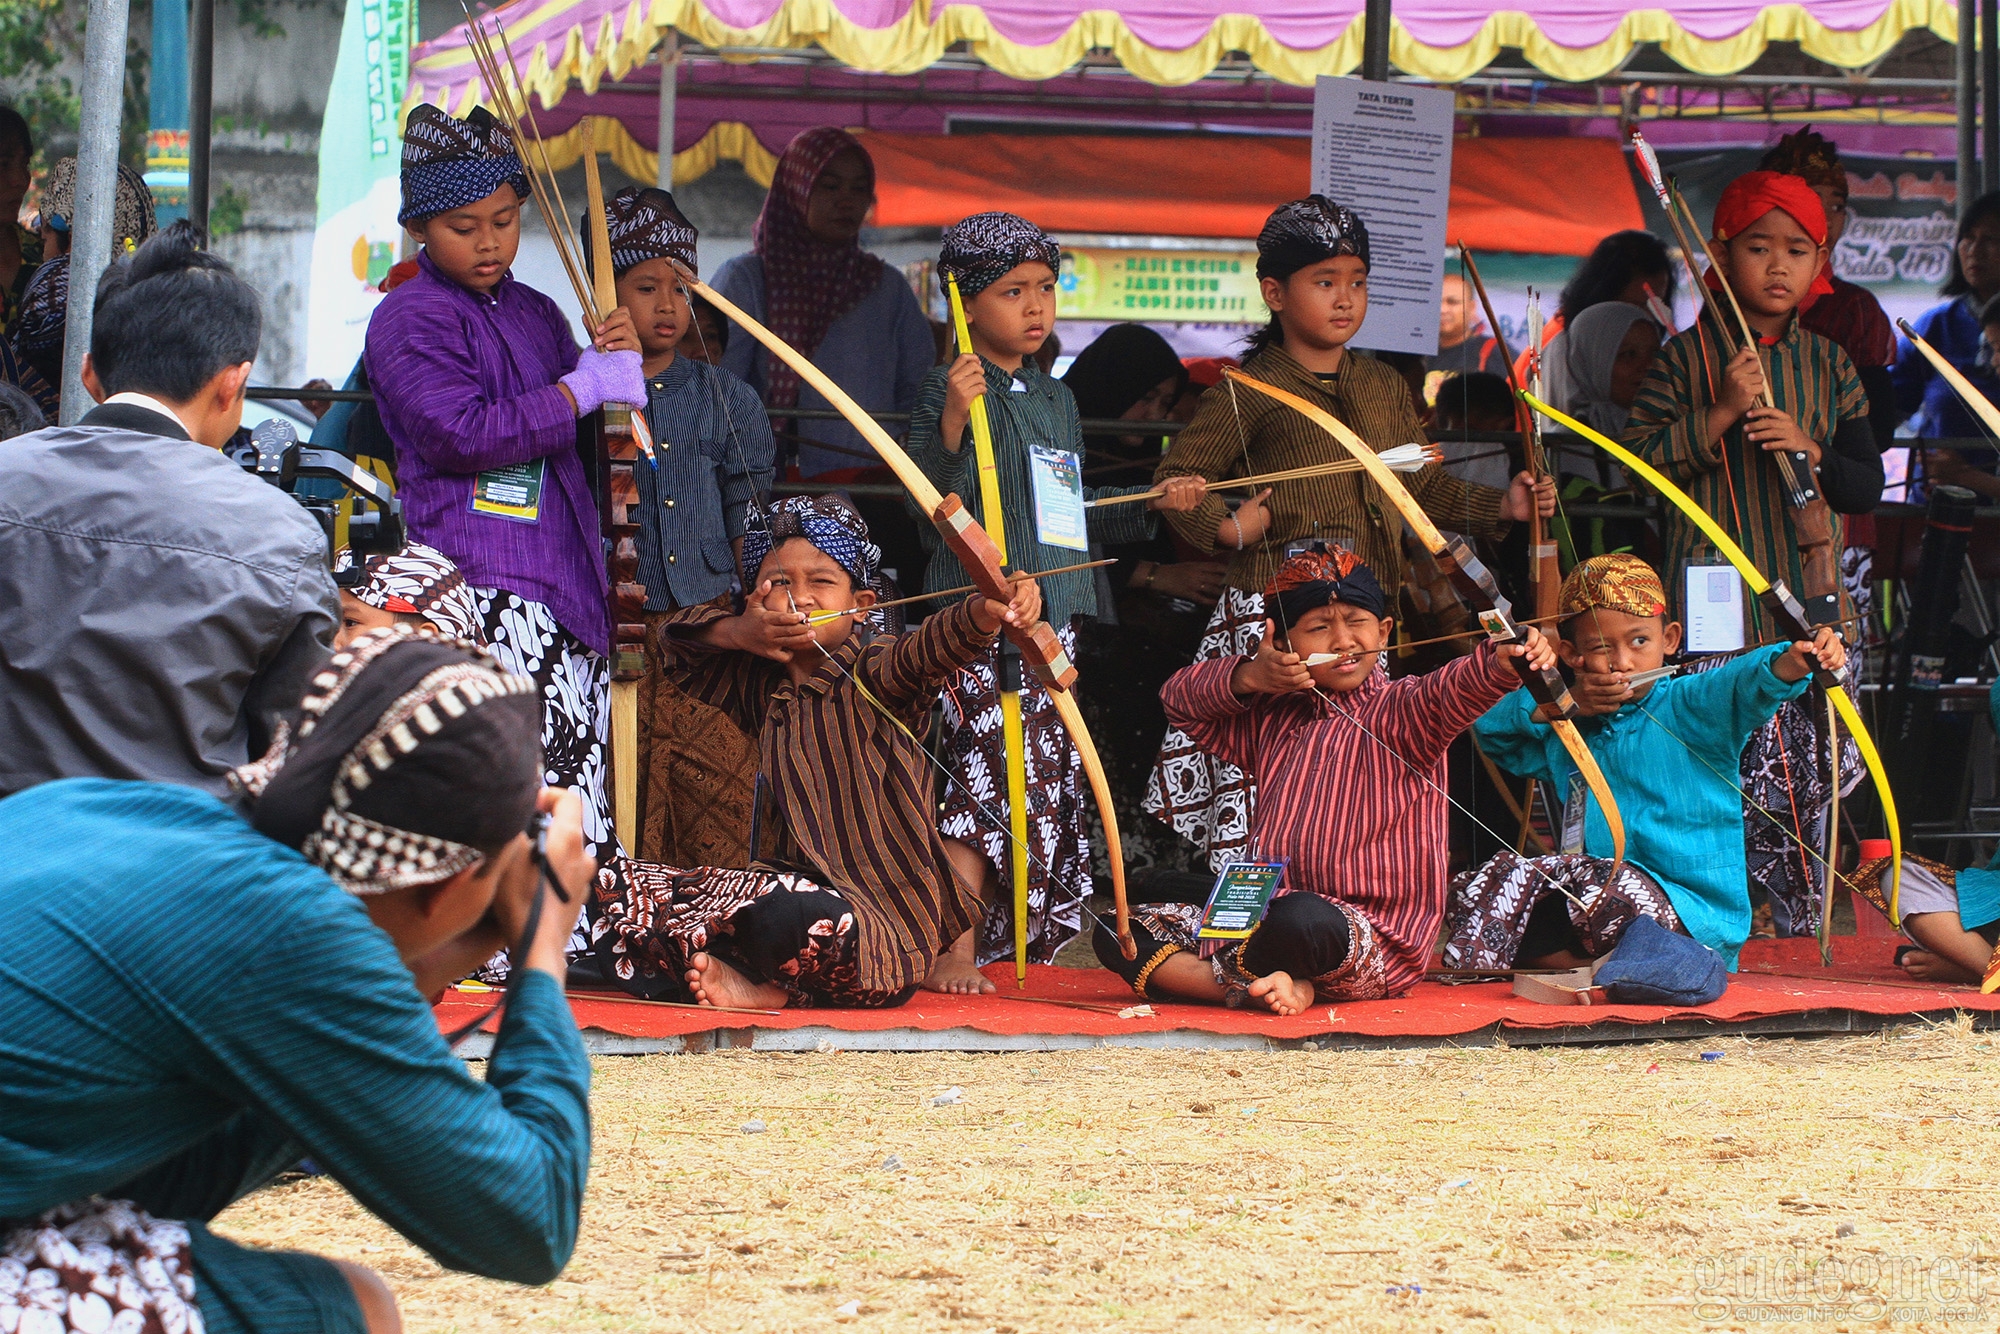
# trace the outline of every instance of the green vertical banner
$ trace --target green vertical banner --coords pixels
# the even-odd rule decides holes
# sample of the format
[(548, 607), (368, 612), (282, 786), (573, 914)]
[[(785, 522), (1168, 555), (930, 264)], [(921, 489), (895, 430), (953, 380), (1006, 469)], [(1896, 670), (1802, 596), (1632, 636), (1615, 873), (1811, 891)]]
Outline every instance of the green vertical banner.
[(317, 222), (312, 255), (306, 372), (342, 384), (361, 353), (369, 318), (380, 299), (379, 285), (396, 258), (402, 230), (395, 221), (399, 204), (400, 110), (407, 81), (415, 18), (414, 0), (348, 0), (320, 141)]

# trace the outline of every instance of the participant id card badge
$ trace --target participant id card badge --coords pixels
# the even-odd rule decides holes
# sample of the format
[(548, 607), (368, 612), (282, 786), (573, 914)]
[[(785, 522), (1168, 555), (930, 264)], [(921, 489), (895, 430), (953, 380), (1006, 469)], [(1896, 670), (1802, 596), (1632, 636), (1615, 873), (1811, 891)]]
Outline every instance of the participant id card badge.
[(1698, 653), (1735, 651), (1744, 647), (1743, 582), (1732, 566), (1707, 566), (1690, 564), (1685, 571), (1685, 604), (1687, 617), (1687, 651)]
[(544, 483), (546, 459), (537, 459), (532, 461), (480, 472), (474, 478), (471, 506), (473, 512), (528, 523), (538, 522), (540, 501)]
[(1285, 867), (1283, 863), (1234, 862), (1224, 865), (1205, 907), (1198, 936), (1203, 939), (1244, 939), (1250, 935), (1261, 920), (1283, 880)]
[(1029, 455), (1038, 538), (1041, 544), (1083, 552), (1088, 550), (1085, 505), (1079, 458), (1075, 452), (1030, 444)]

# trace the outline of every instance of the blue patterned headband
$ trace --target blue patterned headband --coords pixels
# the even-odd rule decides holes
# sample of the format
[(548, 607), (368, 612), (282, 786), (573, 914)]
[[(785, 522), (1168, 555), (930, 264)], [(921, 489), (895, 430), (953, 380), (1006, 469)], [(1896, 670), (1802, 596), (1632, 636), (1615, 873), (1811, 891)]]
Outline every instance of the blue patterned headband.
[(956, 277), (962, 297), (968, 300), (1006, 275), (1012, 268), (1035, 260), (1046, 264), (1059, 276), (1061, 268), (1061, 247), (1036, 225), (1019, 216), (1003, 212), (990, 212), (975, 215), (943, 230), (939, 263), (940, 276)]
[(518, 198), (525, 198), (530, 190), (510, 133), (483, 108), (475, 108), (462, 122), (427, 102), (413, 109), (406, 123), (401, 163), (402, 206), (397, 218), (400, 224), (426, 219), (483, 200), (505, 184), (512, 184)]
[(751, 529), (744, 535), (743, 569), (753, 584), (761, 564), (776, 547), (793, 538), (803, 538), (838, 563), (859, 588), (872, 586), (882, 556), (879, 548), (870, 542), (866, 523), (852, 507), (835, 495), (788, 497), (769, 506), (765, 524)]

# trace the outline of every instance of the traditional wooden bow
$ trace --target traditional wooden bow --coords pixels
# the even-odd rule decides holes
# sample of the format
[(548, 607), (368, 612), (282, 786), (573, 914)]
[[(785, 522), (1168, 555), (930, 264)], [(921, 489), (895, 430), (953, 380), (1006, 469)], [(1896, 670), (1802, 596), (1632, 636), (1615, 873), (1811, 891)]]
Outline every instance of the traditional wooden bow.
[[(1374, 451), (1347, 426), (1318, 406), (1287, 391), (1230, 368), (1222, 372), (1232, 381), (1278, 400), (1321, 427), (1355, 458), (1408, 524), (1420, 543), (1433, 555), (1495, 644), (1521, 643), (1525, 637), (1524, 628), (1512, 618), (1511, 606), (1487, 569), (1462, 538), (1445, 539), (1395, 473), (1380, 462)], [(1625, 855), (1625, 831), (1617, 804), (1601, 770), (1575, 726), (1576, 707), (1558, 671), (1536, 672), (1522, 656), (1509, 659), (1537, 702), (1598, 803), (1613, 840), (1614, 859), (1605, 883), (1615, 880)]]
[[(1784, 582), (1767, 579), (1717, 522), (1680, 488), (1635, 454), (1588, 426), (1528, 395), (1529, 406), (1611, 454), (1628, 470), (1646, 480), (1687, 516), (1731, 563), (1763, 605), (1776, 630), (1794, 641), (1812, 641), (1818, 628)], [(1892, 885), (1889, 900), (1891, 920), (1900, 926), (1899, 903), (1902, 845), (1897, 809), (1878, 750), (1840, 677), (1817, 668), (1813, 679), (1825, 692), (1859, 748), (1881, 800), (1892, 846)]]
[[(956, 494), (941, 494), (921, 469), (866, 411), (803, 354), (701, 280), (688, 267), (670, 259), (682, 283), (743, 328), (823, 396), (859, 432), (903, 484), (984, 596), (1005, 602), (1013, 593), (997, 546)], [(1121, 841), (1107, 775), (1070, 688), (1077, 675), (1053, 629), (1039, 621), (1030, 629), (1007, 626), (1006, 637), (1017, 647), (1026, 666), (1046, 688), (1083, 763), (1104, 828), (1115, 906), (1116, 933), (1125, 959), (1137, 958), (1137, 945), (1131, 933)]]
[[(1535, 614), (1538, 619), (1555, 615), (1562, 581), (1557, 545), (1551, 539), (1537, 505), (1530, 519), (1529, 556), (1535, 575)], [(1525, 387), (1518, 379), (1512, 354), (1488, 293), (1469, 249), (1460, 241), (1459, 248), (1462, 271), (1475, 292), (1497, 344), (1509, 387), (1517, 393)], [(1539, 478), (1550, 475), (1538, 422), (1517, 397), (1516, 411), (1525, 467)], [(1539, 331), (1533, 331), (1528, 341), (1528, 352), (1532, 365), (1540, 366)]]
[[(1013, 886), (1016, 986), (1025, 987), (1029, 931), (1029, 885), (1026, 750), (1020, 693), (1021, 658), (1011, 641), (1004, 641), (995, 663), (1002, 722), (1002, 748), (1013, 846), (1008, 861)], [(969, 411), (983, 516), (1003, 572), (1009, 574), (1003, 504), (984, 386)], [(947, 293), (959, 353), (976, 355), (956, 276), (946, 274)]]

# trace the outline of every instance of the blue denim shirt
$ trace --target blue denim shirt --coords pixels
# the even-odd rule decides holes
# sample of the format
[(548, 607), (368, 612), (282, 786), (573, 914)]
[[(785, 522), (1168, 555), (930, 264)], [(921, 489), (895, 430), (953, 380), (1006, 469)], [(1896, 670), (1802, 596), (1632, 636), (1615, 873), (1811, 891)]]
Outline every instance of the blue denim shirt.
[(639, 493), (638, 580), (647, 590), (646, 610), (668, 611), (705, 602), (729, 590), (737, 572), (731, 543), (745, 533), (750, 505), (760, 504), (773, 483), (775, 445), (770, 423), (755, 393), (732, 373), (682, 356), (648, 379), (649, 401), (645, 412), (656, 444), (652, 468), (641, 459), (633, 467)]

